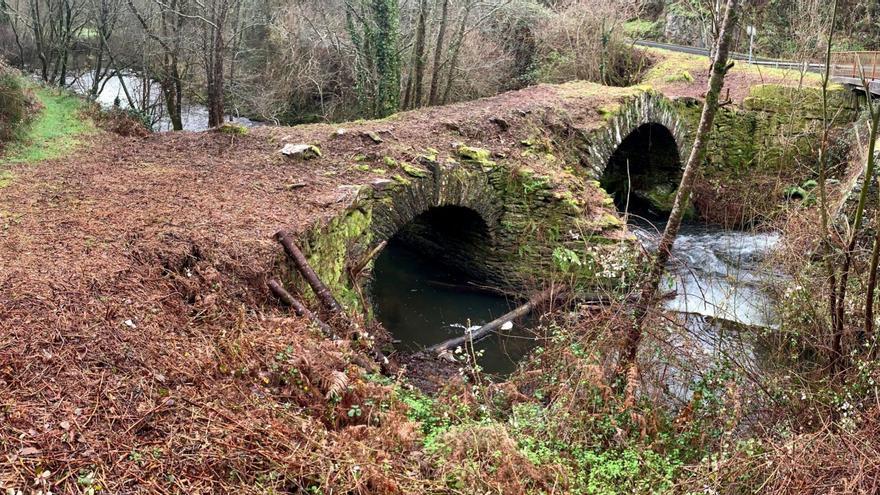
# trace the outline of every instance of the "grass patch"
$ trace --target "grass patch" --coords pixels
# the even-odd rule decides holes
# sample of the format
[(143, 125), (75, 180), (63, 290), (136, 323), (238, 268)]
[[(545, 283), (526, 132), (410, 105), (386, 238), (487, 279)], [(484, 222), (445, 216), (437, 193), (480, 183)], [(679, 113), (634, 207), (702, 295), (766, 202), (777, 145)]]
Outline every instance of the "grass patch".
[(46, 88), (39, 88), (34, 91), (44, 107), (34, 123), (25, 132), (20, 142), (10, 147), (0, 159), (0, 166), (16, 163), (31, 163), (63, 156), (77, 147), (81, 142), (82, 136), (96, 132), (96, 128), (90, 120), (81, 116), (80, 111), (86, 105), (82, 100), (68, 93)]

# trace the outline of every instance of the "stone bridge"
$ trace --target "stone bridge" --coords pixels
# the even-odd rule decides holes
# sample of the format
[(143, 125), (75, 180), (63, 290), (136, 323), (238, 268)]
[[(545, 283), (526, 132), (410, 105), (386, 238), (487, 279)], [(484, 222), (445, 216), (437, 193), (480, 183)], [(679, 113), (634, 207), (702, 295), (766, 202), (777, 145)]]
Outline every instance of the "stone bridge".
[[(351, 193), (344, 211), (329, 221), (316, 225), (306, 237), (306, 250), (319, 273), (348, 306), (364, 303), (350, 272), (381, 242), (396, 239), (488, 286), (523, 293), (555, 279), (589, 291), (622, 286), (640, 269), (640, 249), (627, 231), (621, 211), (661, 215), (670, 208), (683, 162), (690, 150), (701, 106), (694, 98), (669, 96), (647, 87), (610, 88), (582, 82), (555, 86), (540, 86), (471, 103), (401, 114), (389, 120), (354, 125), (317, 144), (324, 153), (332, 153), (341, 138), (364, 143), (363, 153), (354, 156), (355, 167), (372, 173), (370, 180), (349, 187)], [(794, 96), (759, 87), (740, 104), (721, 113), (711, 145), (707, 167), (759, 166), (772, 169), (793, 158), (789, 152), (776, 153), (788, 134), (802, 136), (815, 124), (808, 119), (784, 120), (784, 110), (791, 107)]]

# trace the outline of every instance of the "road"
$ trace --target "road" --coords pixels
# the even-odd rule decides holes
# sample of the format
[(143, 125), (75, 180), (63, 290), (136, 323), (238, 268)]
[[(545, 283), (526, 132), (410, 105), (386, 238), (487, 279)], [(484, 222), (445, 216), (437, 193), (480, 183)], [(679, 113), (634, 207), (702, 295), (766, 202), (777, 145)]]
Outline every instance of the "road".
[[(657, 48), (683, 53), (698, 55), (709, 56), (709, 50), (704, 48), (649, 41), (642, 41), (640, 40), (633, 43), (638, 46)], [(804, 62), (789, 61), (755, 56), (751, 62), (756, 65), (786, 69), (799, 70), (803, 70), (805, 65)], [(824, 68), (824, 64), (818, 64), (812, 63), (807, 65), (807, 71), (820, 73)], [(746, 54), (731, 52), (729, 57), (734, 60), (747, 61), (750, 57)]]

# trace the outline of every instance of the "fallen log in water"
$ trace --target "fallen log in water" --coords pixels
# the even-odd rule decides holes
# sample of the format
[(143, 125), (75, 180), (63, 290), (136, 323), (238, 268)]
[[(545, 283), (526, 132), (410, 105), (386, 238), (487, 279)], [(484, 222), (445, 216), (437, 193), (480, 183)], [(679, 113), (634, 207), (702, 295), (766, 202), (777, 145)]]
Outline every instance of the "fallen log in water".
[(335, 316), (344, 316), (344, 311), (342, 307), (325, 284), (320, 279), (316, 273), (308, 263), (304, 255), (298, 247), (294, 243), (286, 232), (282, 230), (276, 233), (275, 237), (282, 245), (289, 258), (292, 260), (295, 266), (311, 287), (322, 306)]
[(527, 315), (536, 308), (551, 300), (556, 298), (567, 290), (565, 287), (558, 288), (549, 288), (544, 290), (530, 298), (529, 301), (515, 309), (471, 332), (466, 331), (463, 336), (450, 339), (430, 347), (426, 350), (439, 354), (463, 345), (469, 342), (474, 343), (479, 341), (487, 337), (499, 329), (506, 323)]
[(313, 313), (302, 303), (291, 295), (282, 285), (277, 279), (270, 279), (267, 284), (273, 294), (286, 305), (292, 308), (296, 315), (307, 318), (317, 325), (323, 334), (328, 337), (335, 339), (337, 338), (332, 328)]

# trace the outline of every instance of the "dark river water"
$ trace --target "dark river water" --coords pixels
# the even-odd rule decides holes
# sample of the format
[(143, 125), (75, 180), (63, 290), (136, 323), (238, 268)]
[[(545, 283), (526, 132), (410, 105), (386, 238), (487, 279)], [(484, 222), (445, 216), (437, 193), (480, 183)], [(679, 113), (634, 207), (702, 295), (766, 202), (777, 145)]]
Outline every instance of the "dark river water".
[[(447, 284), (463, 285), (468, 281), (436, 264), (430, 263), (409, 250), (405, 245), (392, 240), (375, 261), (371, 295), (377, 318), (400, 342), (398, 347), (404, 350), (415, 351), (451, 338), (461, 336), (467, 326), (478, 326), (491, 321), (516, 307), (518, 303), (505, 297), (481, 292), (470, 292), (443, 286)], [(488, 373), (505, 374), (511, 372), (519, 359), (533, 347), (535, 340), (529, 339), (528, 321), (524, 323), (516, 322), (511, 330), (487, 338), (477, 343), (475, 349), (484, 353), (477, 362)]]

